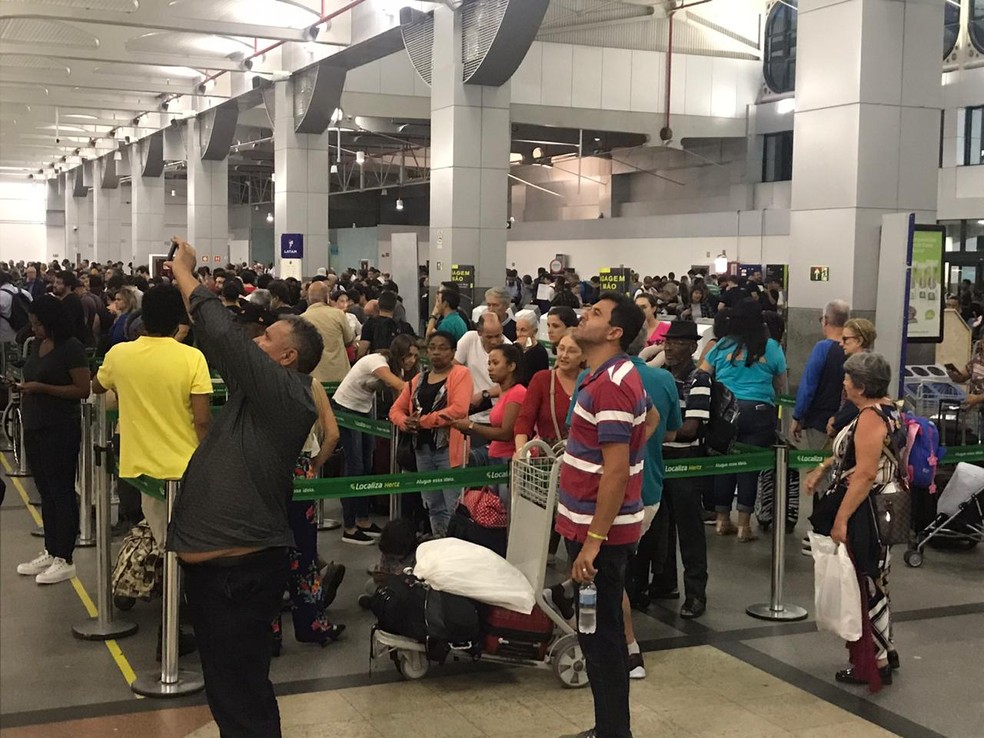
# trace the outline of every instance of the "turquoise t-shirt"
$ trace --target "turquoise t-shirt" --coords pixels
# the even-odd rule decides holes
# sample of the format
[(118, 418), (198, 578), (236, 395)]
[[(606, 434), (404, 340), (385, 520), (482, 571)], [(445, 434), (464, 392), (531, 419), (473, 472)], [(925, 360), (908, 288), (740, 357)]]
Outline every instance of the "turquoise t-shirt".
[[(661, 501), (665, 468), (662, 453), (662, 445), (667, 431), (674, 431), (682, 427), (682, 419), (677, 388), (672, 375), (666, 370), (648, 366), (640, 357), (636, 356), (629, 358), (640, 374), (645, 389), (653, 405), (660, 414), (660, 421), (656, 430), (647, 442), (643, 474), (642, 498), (645, 505), (654, 505)], [(567, 416), (567, 425), (570, 426), (579, 388), (582, 382), (590, 373), (586, 368), (578, 377)]]
[(780, 346), (774, 339), (768, 339), (764, 355), (757, 362), (750, 366), (746, 366), (743, 356), (737, 356), (732, 360), (736, 342), (731, 338), (724, 338), (718, 342), (705, 359), (714, 371), (714, 378), (723, 384), (740, 400), (776, 405), (776, 400), (773, 380), (775, 376), (785, 373), (787, 369), (786, 359)]
[(456, 342), (460, 340), (468, 330), (466, 324), (458, 312), (452, 312), (445, 316), (441, 320), (437, 325), (437, 330), (445, 331), (454, 336)]

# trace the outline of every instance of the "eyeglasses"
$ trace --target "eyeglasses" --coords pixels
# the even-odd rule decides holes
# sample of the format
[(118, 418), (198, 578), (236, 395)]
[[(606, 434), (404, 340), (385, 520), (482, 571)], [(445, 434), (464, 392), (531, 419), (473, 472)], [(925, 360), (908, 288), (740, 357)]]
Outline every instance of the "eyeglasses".
[(858, 336), (853, 336), (843, 335), (841, 339), (845, 342), (853, 340), (861, 341), (861, 338)]

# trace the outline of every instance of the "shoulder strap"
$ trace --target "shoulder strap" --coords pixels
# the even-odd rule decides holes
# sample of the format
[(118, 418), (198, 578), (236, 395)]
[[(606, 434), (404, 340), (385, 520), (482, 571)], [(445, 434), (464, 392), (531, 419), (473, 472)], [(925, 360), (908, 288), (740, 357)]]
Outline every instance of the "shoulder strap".
[(556, 369), (552, 369), (550, 372), (550, 386), (549, 390), (550, 400), (550, 413), (556, 436), (557, 441), (564, 440), (557, 421), (555, 389), (556, 387)]

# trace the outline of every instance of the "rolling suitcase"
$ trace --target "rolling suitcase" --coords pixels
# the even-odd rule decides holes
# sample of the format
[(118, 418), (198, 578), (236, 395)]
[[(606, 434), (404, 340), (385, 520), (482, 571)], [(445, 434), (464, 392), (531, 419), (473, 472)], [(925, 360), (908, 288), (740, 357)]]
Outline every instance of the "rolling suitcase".
[(498, 607), (490, 606), (483, 609), (483, 626), (484, 636), (483, 653), (539, 661), (545, 660), (553, 635), (554, 623), (537, 605), (529, 615)]

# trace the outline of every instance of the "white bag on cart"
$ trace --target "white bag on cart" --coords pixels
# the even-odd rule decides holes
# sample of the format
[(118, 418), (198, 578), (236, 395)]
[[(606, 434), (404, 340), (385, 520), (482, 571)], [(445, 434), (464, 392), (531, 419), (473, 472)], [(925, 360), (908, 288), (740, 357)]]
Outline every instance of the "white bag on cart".
[(846, 641), (851, 642), (859, 640), (862, 634), (862, 619), (860, 589), (856, 572), (845, 545), (836, 543), (829, 537), (810, 532), (809, 536), (814, 563), (815, 577), (815, 614), (818, 629), (831, 631)]
[(524, 614), (531, 614), (535, 603), (534, 593), (530, 583), (520, 570), (498, 555), (485, 547), (455, 538), (442, 538), (420, 544), (417, 549), (414, 574), (436, 590), (466, 597), (487, 604), (501, 607)]

